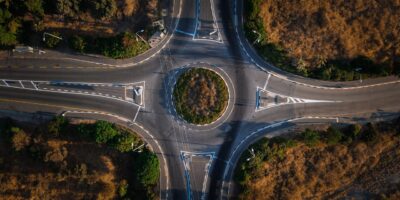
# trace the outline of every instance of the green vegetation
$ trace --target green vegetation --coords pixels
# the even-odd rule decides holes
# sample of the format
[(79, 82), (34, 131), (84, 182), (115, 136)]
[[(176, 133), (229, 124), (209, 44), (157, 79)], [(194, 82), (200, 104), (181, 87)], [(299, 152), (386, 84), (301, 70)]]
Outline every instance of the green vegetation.
[[(37, 126), (28, 128), (9, 119), (0, 119), (0, 162), (8, 162), (0, 165), (0, 177), (15, 176), (27, 178), (19, 184), (25, 185), (24, 191), (32, 191), (31, 197), (43, 194), (43, 190), (49, 193), (49, 198), (57, 199), (68, 191), (73, 199), (79, 198), (79, 194), (85, 194), (87, 198), (96, 197), (102, 199), (157, 199), (157, 194), (155, 188), (158, 182), (160, 174), (160, 165), (156, 154), (146, 148), (141, 152), (132, 152), (133, 148), (137, 148), (143, 144), (139, 137), (127, 129), (105, 121), (97, 121), (93, 123), (81, 123), (71, 122), (62, 116), (58, 116), (47, 123)], [(6, 199), (20, 196), (21, 190), (8, 188), (9, 179), (4, 179), (0, 185), (1, 189), (0, 196), (7, 195)], [(40, 174), (31, 173), (28, 178), (24, 173), (11, 171), (10, 170), (18, 169), (35, 171), (34, 167), (39, 168)], [(79, 188), (67, 186), (59, 180), (68, 180), (72, 185), (77, 184)], [(41, 184), (48, 185), (54, 185), (54, 189), (42, 188)], [(36, 183), (33, 188), (31, 182)], [(47, 173), (53, 174), (48, 176)]]
[(302, 138), (306, 145), (311, 147), (316, 145), (319, 141), (320, 140), (320, 136), (318, 132), (310, 129), (306, 129), (301, 135), (302, 135)]
[[(18, 44), (36, 45), (38, 38), (44, 37), (43, 45), (48, 48), (64, 47), (67, 43), (70, 48), (82, 53), (98, 54), (117, 59), (128, 58), (136, 56), (144, 52), (150, 48), (147, 42), (138, 39), (131, 29), (126, 29), (125, 32), (116, 33), (111, 29), (107, 29), (99, 23), (99, 29), (105, 31), (101, 34), (81, 34), (86, 31), (73, 30), (87, 25), (82, 24), (88, 24), (97, 19), (106, 20), (108, 24), (115, 20), (117, 12), (122, 12), (122, 5), (117, 6), (117, 1), (113, 0), (31, 0), (23, 1), (19, 0), (11, 1), (0, 1), (0, 47), (4, 49), (9, 49)], [(70, 23), (82, 22), (80, 25), (62, 28), (59, 21), (54, 19), (62, 17), (66, 27)], [(133, 14), (135, 2), (126, 1), (125, 4), (130, 6), (128, 13)], [(47, 35), (43, 35), (44, 31), (63, 38), (63, 40)], [(147, 30), (142, 36), (146, 38)], [(96, 25), (92, 25), (94, 30), (96, 30)], [(45, 18), (49, 18), (46, 22)]]
[(151, 47), (145, 41), (139, 40), (133, 34), (129, 32), (125, 32), (112, 37), (99, 37), (95, 38), (87, 36), (79, 36), (75, 35), (70, 38), (70, 47), (80, 52), (85, 53), (90, 53), (101, 54), (105, 56), (117, 59), (133, 57), (138, 55), (144, 52)]
[(193, 68), (187, 70), (181, 74), (174, 89), (174, 103), (177, 113), (181, 115), (183, 119), (190, 123), (203, 124), (211, 123), (219, 118), (225, 110), (228, 103), (228, 96), (229, 98), (227, 87), (223, 79), (216, 73), (210, 70), (202, 68)]
[(159, 166), (159, 162), (156, 155), (147, 150), (146, 150), (140, 154), (138, 158), (138, 163), (139, 163), (135, 169), (135, 171), (137, 183), (146, 188), (152, 186), (154, 186), (157, 182), (160, 174)]
[[(299, 49), (297, 45), (306, 45), (306, 41), (302, 42), (299, 38), (291, 38), (300, 35), (298, 32), (306, 34), (318, 34), (319, 29), (326, 29), (329, 20), (324, 20), (324, 16), (318, 18), (320, 25), (314, 25), (313, 16), (309, 13), (310, 16), (292, 16), (290, 20), (296, 19), (296, 23), (293, 22), (290, 27), (285, 27), (289, 24), (283, 22), (285, 17), (291, 16), (285, 13), (281, 15), (284, 6), (289, 10), (294, 7), (278, 1), (273, 1), (266, 5), (264, 0), (254, 0), (250, 1), (244, 1), (244, 13), (245, 17), (244, 30), (246, 36), (261, 56), (274, 65), (286, 71), (308, 77), (326, 80), (345, 81), (349, 81), (370, 78), (368, 77), (386, 76), (395, 74), (400, 75), (400, 63), (398, 60), (398, 50), (394, 49), (387, 52), (384, 61), (378, 63), (365, 56), (357, 56), (347, 59), (347, 55), (343, 55), (343, 59), (327, 59), (326, 57), (317, 53), (331, 54), (328, 50), (331, 46), (335, 46), (334, 41), (322, 41), (328, 43), (324, 47), (329, 52), (319, 52), (311, 45), (306, 49)], [(367, 42), (374, 43), (378, 43), (376, 48), (373, 50), (377, 53), (371, 57), (381, 57), (383, 49), (378, 50), (386, 40), (382, 41), (375, 40)], [(358, 49), (351, 45), (351, 41), (343, 41), (350, 47), (341, 47), (346, 49), (339, 49), (338, 52), (346, 52), (350, 50), (354, 51)], [(281, 28), (283, 33), (278, 36), (276, 31), (272, 36), (267, 32), (266, 26), (268, 26), (268, 30), (277, 30)], [(312, 15), (322, 15), (327, 14), (326, 10), (319, 8), (319, 11)], [(303, 10), (315, 10), (311, 2)], [(274, 21), (265, 26), (263, 17)], [(303, 58), (300, 52), (306, 53), (310, 58)], [(293, 52), (296, 48), (296, 56), (290, 55), (288, 51)], [(310, 27), (314, 28), (316, 33), (307, 31)], [(381, 35), (377, 36), (370, 36), (376, 38), (386, 38)], [(366, 35), (364, 29), (357, 32)], [(380, 31), (372, 31), (367, 34), (375, 34)], [(272, 42), (270, 37), (274, 37), (274, 41), (282, 41), (280, 42)], [(370, 20), (382, 20), (378, 17)], [(371, 51), (365, 50), (361, 52), (371, 53)], [(295, 33), (293, 33), (293, 27), (297, 28)], [(319, 37), (315, 37), (315, 44)], [(363, 45), (367, 48), (365, 40)], [(331, 26), (337, 25), (332, 22)], [(284, 49), (285, 45), (290, 47)], [(276, 18), (282, 21), (277, 22)], [(330, 7), (336, 7), (335, 4)], [(339, 15), (344, 13), (338, 12)], [(297, 12), (293, 10), (289, 12)], [(364, 19), (359, 20), (364, 22)], [(293, 41), (300, 41), (298, 43)], [(398, 34), (397, 32), (392, 34)]]
[(123, 129), (118, 128), (116, 125), (105, 121), (100, 120), (93, 124), (80, 124), (77, 128), (77, 132), (86, 137), (94, 141), (99, 144), (107, 144), (113, 147), (121, 152), (127, 152), (131, 151), (135, 148), (140, 146), (142, 143), (139, 138), (128, 131)]

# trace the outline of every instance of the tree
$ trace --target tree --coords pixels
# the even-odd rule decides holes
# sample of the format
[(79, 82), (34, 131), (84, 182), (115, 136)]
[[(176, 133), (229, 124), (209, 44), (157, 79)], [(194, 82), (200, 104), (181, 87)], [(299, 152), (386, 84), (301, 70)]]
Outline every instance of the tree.
[(137, 162), (135, 170), (136, 178), (137, 182), (143, 187), (147, 188), (148, 187), (156, 184), (159, 178), (160, 173), (159, 168), (159, 162), (157, 156), (153, 153), (148, 150), (146, 150), (140, 154), (139, 155), (137, 159)]
[(25, 1), (25, 6), (26, 6), (28, 11), (33, 15), (41, 18), (42, 17), (44, 16), (44, 10), (42, 4), (42, 0), (29, 0)]
[(29, 136), (22, 130), (16, 127), (12, 127), (14, 128), (11, 128), (12, 136), (12, 144), (13, 148), (17, 151), (19, 151), (23, 149), (30, 144), (30, 136)]
[(114, 0), (92, 0), (92, 2), (96, 11), (97, 15), (102, 18), (111, 18), (116, 12), (117, 8), (116, 1)]
[(12, 14), (8, 9), (0, 8), (0, 45), (4, 45), (8, 46), (17, 44), (17, 39), (16, 34), (20, 26), (21, 26), (19, 18), (12, 16)]
[(81, 12), (80, 11), (79, 9), (80, 3), (82, 1), (78, 0), (57, 0), (56, 4), (57, 12), (62, 15), (66, 15), (68, 17), (76, 17), (77, 13)]
[(303, 139), (306, 145), (310, 147), (315, 146), (318, 142), (320, 138), (320, 136), (318, 132), (310, 129), (306, 129), (302, 134)]
[(97, 121), (94, 126), (95, 126), (94, 137), (96, 142), (99, 143), (106, 143), (112, 140), (118, 133), (114, 125), (108, 122), (100, 120), (101, 121)]

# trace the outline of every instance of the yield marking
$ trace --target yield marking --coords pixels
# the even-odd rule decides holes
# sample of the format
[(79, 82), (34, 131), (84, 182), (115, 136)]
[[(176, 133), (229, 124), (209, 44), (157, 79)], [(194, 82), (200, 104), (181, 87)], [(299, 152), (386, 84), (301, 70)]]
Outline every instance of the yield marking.
[(343, 101), (320, 100), (308, 99), (297, 98), (279, 94), (274, 93), (262, 88), (258, 87), (257, 86), (256, 97), (256, 108), (255, 110), (256, 112), (264, 110), (270, 108), (283, 105), (294, 104), (318, 103), (339, 103)]

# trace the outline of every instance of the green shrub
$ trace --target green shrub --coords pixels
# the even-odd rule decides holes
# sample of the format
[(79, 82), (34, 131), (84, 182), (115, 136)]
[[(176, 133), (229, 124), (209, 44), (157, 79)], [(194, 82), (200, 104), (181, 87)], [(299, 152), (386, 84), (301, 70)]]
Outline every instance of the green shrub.
[(147, 150), (146, 150), (139, 154), (139, 155), (137, 159), (137, 163), (135, 165), (135, 171), (137, 183), (141, 186), (145, 188), (152, 186), (156, 184), (159, 178), (160, 173), (159, 168), (159, 162), (157, 156), (153, 153)]
[(82, 37), (75, 35), (74, 36), (70, 38), (70, 48), (71, 48), (78, 51), (79, 52), (83, 53), (86, 47), (86, 43), (84, 39)]
[(118, 133), (119, 132), (115, 129), (115, 125), (111, 123), (105, 121), (99, 120), (94, 125), (94, 138), (97, 143), (106, 143), (112, 140)]
[(367, 142), (372, 143), (376, 142), (378, 137), (378, 132), (376, 130), (374, 125), (370, 123), (368, 123), (367, 125), (366, 123), (365, 129), (362, 134), (362, 139)]
[(121, 152), (128, 152), (133, 150), (140, 142), (138, 138), (133, 135), (129, 133), (122, 133), (114, 137), (112, 144), (112, 146)]
[(54, 119), (50, 121), (47, 126), (48, 133), (49, 133), (55, 136), (59, 136), (60, 133), (63, 132), (69, 123), (69, 122), (65, 117), (61, 116), (57, 116), (53, 118)]
[(302, 134), (302, 138), (306, 145), (310, 147), (314, 146), (319, 142), (320, 136), (318, 132), (314, 130), (306, 129)]
[(128, 187), (129, 187), (127, 180), (123, 179), (120, 183), (118, 189), (118, 194), (120, 198), (122, 198), (126, 196), (128, 191)]
[(327, 131), (326, 134), (326, 136), (327, 144), (332, 145), (334, 145), (340, 142), (343, 138), (343, 133), (338, 129), (332, 126), (330, 126)]

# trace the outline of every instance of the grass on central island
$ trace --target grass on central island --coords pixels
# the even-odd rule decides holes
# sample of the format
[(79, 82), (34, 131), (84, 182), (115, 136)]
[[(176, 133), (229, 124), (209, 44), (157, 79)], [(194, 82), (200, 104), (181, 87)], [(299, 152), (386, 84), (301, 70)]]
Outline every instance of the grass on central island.
[(202, 68), (192, 68), (182, 73), (177, 82), (173, 93), (174, 95), (174, 103), (178, 114), (185, 120), (190, 123), (199, 124), (208, 124), (218, 119), (222, 114), (224, 112), (228, 102), (228, 96), (229, 98), (227, 87), (223, 79), (216, 73), (210, 70)]

